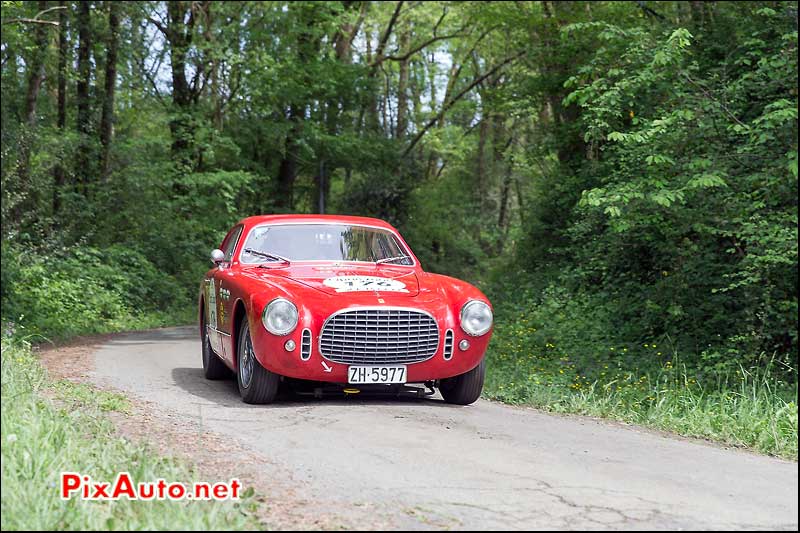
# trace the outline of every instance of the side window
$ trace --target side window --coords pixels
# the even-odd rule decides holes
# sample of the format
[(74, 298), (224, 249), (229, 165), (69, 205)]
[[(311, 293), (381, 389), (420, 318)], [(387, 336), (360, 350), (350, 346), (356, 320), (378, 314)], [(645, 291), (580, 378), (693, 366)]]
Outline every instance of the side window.
[(241, 225), (233, 229), (226, 238), (223, 244), (224, 261), (230, 262), (233, 254), (242, 232), (243, 228)]

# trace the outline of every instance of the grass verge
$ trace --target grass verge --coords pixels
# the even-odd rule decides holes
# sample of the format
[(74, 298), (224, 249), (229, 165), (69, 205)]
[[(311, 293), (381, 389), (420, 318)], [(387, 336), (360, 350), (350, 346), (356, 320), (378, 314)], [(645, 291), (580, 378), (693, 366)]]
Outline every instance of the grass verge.
[[(251, 514), (255, 504), (249, 495), (237, 502), (188, 501), (131, 501), (125, 498), (115, 502), (85, 501), (77, 499), (61, 501), (58, 491), (59, 474), (63, 471), (73, 471), (89, 475), (94, 481), (112, 481), (119, 471), (128, 471), (135, 482), (164, 480), (185, 482), (200, 481), (187, 465), (175, 460), (160, 457), (142, 445), (134, 444), (116, 436), (107, 411), (126, 411), (130, 407), (125, 397), (67, 381), (51, 382), (26, 342), (4, 337), (2, 341), (2, 427), (0, 431), (2, 467), (2, 530), (93, 530), (104, 529), (127, 530), (157, 529), (226, 530), (258, 527)], [(228, 480), (207, 479), (211, 482)]]
[(551, 412), (579, 414), (613, 419), (722, 443), (788, 459), (798, 460), (798, 385), (783, 381), (769, 363), (753, 371), (742, 368), (728, 375), (701, 374), (686, 367), (675, 356), (648, 369), (631, 369), (624, 363), (605, 358), (589, 363), (562, 354), (550, 343), (537, 352), (530, 347), (519, 344), (520, 335), (503, 331), (501, 326), (490, 348), (484, 396), (505, 403), (531, 405)]

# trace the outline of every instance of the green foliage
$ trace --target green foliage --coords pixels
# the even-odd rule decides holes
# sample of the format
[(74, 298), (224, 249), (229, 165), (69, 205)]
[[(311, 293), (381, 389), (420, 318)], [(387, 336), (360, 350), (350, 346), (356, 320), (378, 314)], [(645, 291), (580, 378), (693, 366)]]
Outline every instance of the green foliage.
[[(646, 339), (669, 337), (690, 364), (699, 364), (710, 353), (724, 353), (713, 367), (728, 371), (755, 363), (759, 353), (776, 354), (782, 362), (793, 367), (797, 359), (797, 176), (794, 170), (797, 154), (797, 33), (783, 13), (740, 6), (716, 10), (720, 26), (733, 23), (751, 9), (752, 21), (746, 28), (720, 36), (729, 52), (721, 62), (713, 51), (696, 45), (697, 37), (685, 27), (660, 32), (609, 23), (576, 23), (563, 29), (567, 35), (592, 33), (601, 47), (567, 79), (564, 103), (580, 109), (579, 123), (589, 155), (576, 169), (587, 183), (559, 227), (545, 226), (554, 208), (545, 206), (528, 228), (532, 237), (544, 229), (559, 236), (521, 255), (522, 265), (535, 264), (531, 276), (558, 271), (551, 283), (568, 291), (566, 297), (586, 304), (584, 311), (606, 331), (596, 336), (594, 325), (583, 324), (576, 312), (579, 332), (588, 334), (586, 344), (575, 349), (591, 350), (594, 343), (639, 345)], [(544, 256), (548, 270), (539, 267)]]
[(64, 338), (81, 334), (167, 325), (191, 320), (190, 306), (185, 290), (172, 278), (163, 274), (142, 255), (122, 246), (113, 246), (105, 249), (81, 248), (54, 250), (46, 255), (19, 248), (4, 248), (3, 316), (30, 334), (44, 335), (50, 338)]
[(62, 502), (58, 491), (59, 473), (66, 471), (80, 472), (96, 481), (112, 481), (121, 470), (128, 471), (135, 482), (162, 479), (187, 483), (198, 480), (187, 465), (170, 458), (161, 458), (145, 445), (133, 443), (116, 435), (111, 421), (105, 412), (127, 410), (127, 401), (120, 396), (67, 382), (51, 383), (27, 343), (4, 335), (2, 341), (2, 453), (2, 530), (105, 530), (182, 529), (207, 530), (252, 528), (257, 524), (248, 511), (254, 503), (248, 498), (232, 503), (194, 501), (187, 504), (164, 501), (133, 501), (123, 498), (115, 502), (86, 501), (75, 498)]
[(639, 344), (609, 343), (607, 328), (625, 326), (613, 321), (614, 306), (593, 295), (576, 296), (561, 288), (550, 286), (544, 289), (507, 283), (504, 292), (491, 294), (495, 307), (496, 326), (488, 357), (486, 396), (503, 402), (529, 404), (552, 412), (581, 414), (609, 418), (717, 441), (791, 459), (796, 459), (798, 434), (797, 383), (790, 381), (797, 369), (784, 367), (778, 360), (765, 356), (750, 358), (751, 367), (731, 365), (741, 355), (735, 350), (720, 359), (715, 353), (703, 353), (699, 359), (692, 354), (690, 365), (679, 355), (672, 338), (652, 338)]

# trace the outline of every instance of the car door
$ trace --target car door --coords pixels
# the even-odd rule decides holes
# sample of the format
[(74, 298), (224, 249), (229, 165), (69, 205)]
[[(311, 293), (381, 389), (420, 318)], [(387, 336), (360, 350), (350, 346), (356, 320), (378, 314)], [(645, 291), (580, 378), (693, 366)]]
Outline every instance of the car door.
[(211, 347), (217, 354), (223, 354), (219, 332), (219, 323), (217, 310), (218, 290), (216, 276), (219, 269), (218, 267), (210, 278), (205, 279), (205, 301), (206, 307), (205, 312), (207, 333)]
[(240, 225), (233, 228), (223, 243), (224, 258), (215, 274), (217, 296), (216, 301), (216, 317), (220, 348), (218, 352), (227, 361), (232, 362), (234, 357), (231, 348), (231, 337), (238, 333), (233, 331), (233, 307), (234, 301), (231, 296), (231, 281), (235, 274), (235, 270), (231, 268), (235, 251), (242, 234), (244, 228)]
[(206, 279), (205, 294), (207, 325), (209, 341), (214, 351), (224, 359), (231, 360), (231, 354), (226, 353), (225, 345), (230, 343), (225, 341), (225, 337), (230, 335), (230, 325), (225, 323), (230, 321), (231, 306), (230, 301), (230, 290), (225, 286), (225, 282), (232, 273), (230, 268), (234, 251), (242, 232), (242, 225), (233, 228), (223, 240), (221, 247), (224, 257), (210, 277)]

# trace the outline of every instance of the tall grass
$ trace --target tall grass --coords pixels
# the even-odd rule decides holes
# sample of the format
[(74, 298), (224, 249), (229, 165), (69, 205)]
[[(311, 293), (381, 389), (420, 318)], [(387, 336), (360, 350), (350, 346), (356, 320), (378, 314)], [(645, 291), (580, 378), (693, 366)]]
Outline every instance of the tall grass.
[(682, 435), (703, 438), (768, 454), (796, 460), (798, 451), (798, 433), (797, 384), (786, 383), (770, 364), (753, 370), (741, 368), (730, 374), (702, 376), (679, 362), (676, 357), (650, 371), (633, 371), (618, 367), (583, 368), (579, 370), (566, 358), (512, 357), (506, 352), (495, 352), (490, 355), (485, 396), (505, 402), (527, 404), (554, 412), (579, 414), (609, 418), (674, 432)]
[[(57, 384), (50, 382), (26, 342), (2, 338), (2, 421), (1, 438), (2, 488), (1, 520), (3, 530), (191, 529), (196, 530), (253, 528), (255, 524), (246, 512), (252, 505), (248, 498), (235, 502), (190, 501), (186, 502), (156, 501), (130, 501), (125, 498), (115, 502), (93, 502), (76, 499), (61, 501), (58, 489), (59, 474), (63, 471), (73, 471), (90, 475), (95, 481), (112, 481), (119, 471), (129, 471), (135, 481), (154, 481), (159, 478), (187, 483), (197, 480), (188, 467), (175, 461), (158, 457), (144, 446), (133, 444), (115, 436), (112, 424), (104, 412), (112, 410), (125, 410), (128, 404), (124, 397), (65, 382)], [(211, 482), (228, 480), (207, 479)], [(56, 403), (47, 397), (56, 397)]]

